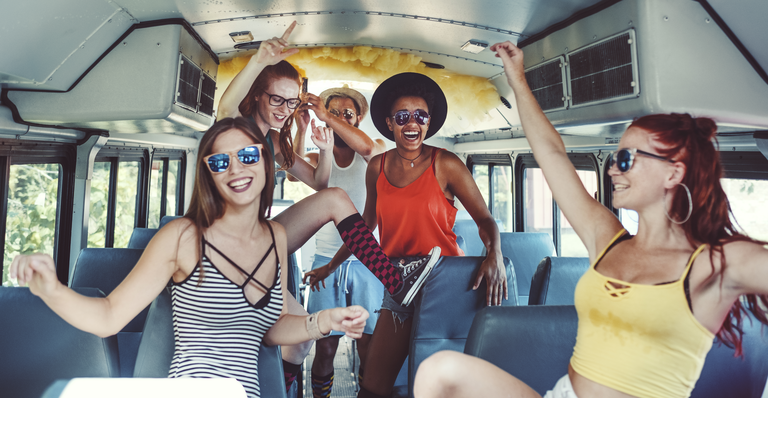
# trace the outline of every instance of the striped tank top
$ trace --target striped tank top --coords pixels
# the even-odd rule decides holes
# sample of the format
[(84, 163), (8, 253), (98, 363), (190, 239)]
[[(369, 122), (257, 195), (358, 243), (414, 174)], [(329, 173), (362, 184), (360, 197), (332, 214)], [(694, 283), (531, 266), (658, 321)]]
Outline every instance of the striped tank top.
[[(203, 251), (202, 266), (205, 272), (201, 278), (200, 265), (182, 282), (173, 284), (171, 288), (175, 349), (168, 378), (186, 377), (199, 378), (235, 378), (242, 384), (249, 397), (260, 397), (258, 366), (259, 351), (264, 335), (279, 318), (283, 307), (283, 298), (280, 280), (280, 263), (277, 259), (275, 278), (270, 288), (253, 277), (271, 252), (277, 255), (273, 230), (268, 224), (272, 238), (272, 244), (254, 270), (250, 273), (245, 271), (203, 238)], [(209, 246), (247, 276), (243, 284), (235, 284), (220, 272), (206, 255), (206, 246)], [(247, 301), (243, 290), (251, 279), (267, 292), (254, 306)]]

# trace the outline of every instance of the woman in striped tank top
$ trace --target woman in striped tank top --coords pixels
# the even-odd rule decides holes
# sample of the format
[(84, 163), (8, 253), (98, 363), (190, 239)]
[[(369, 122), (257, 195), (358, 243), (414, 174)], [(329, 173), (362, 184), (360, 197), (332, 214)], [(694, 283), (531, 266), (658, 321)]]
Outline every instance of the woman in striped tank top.
[[(306, 317), (288, 314), (285, 299), (289, 293), (280, 283), (280, 268), (287, 258), (287, 243), (285, 230), (280, 224), (267, 220), (273, 189), (273, 162), (271, 154), (263, 149), (264, 138), (260, 131), (242, 118), (219, 121), (202, 138), (198, 154), (196, 179), (189, 210), (185, 216), (166, 225), (152, 239), (136, 266), (122, 283), (107, 298), (91, 298), (79, 295), (58, 281), (52, 257), (42, 254), (16, 256), (11, 266), (11, 275), (45, 301), (53, 311), (77, 328), (105, 338), (116, 333), (156, 298), (171, 278), (175, 350), (169, 376), (202, 378), (217, 377), (236, 378), (244, 387), (249, 397), (259, 397), (258, 358), (260, 345), (294, 345), (326, 336), (334, 329), (354, 338), (361, 336), (368, 314), (361, 306), (324, 310)], [(329, 129), (315, 128), (312, 140), (332, 140)]]

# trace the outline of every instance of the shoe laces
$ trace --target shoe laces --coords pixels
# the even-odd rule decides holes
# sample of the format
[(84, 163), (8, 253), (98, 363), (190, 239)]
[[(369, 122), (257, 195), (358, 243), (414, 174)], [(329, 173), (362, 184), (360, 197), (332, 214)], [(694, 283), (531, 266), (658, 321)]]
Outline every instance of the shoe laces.
[(406, 264), (401, 264), (400, 266), (403, 272), (403, 274), (407, 276), (408, 274), (412, 272), (422, 264), (426, 258), (422, 258), (411, 262)]

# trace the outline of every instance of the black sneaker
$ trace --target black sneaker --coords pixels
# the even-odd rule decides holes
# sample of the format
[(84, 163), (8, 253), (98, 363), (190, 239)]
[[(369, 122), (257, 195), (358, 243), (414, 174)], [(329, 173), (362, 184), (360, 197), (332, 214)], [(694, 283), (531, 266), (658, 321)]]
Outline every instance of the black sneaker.
[(409, 257), (393, 260), (393, 264), (400, 270), (403, 283), (399, 289), (392, 294), (392, 298), (403, 306), (409, 306), (417, 294), (440, 257), (441, 248), (436, 245), (427, 256), (415, 257)]

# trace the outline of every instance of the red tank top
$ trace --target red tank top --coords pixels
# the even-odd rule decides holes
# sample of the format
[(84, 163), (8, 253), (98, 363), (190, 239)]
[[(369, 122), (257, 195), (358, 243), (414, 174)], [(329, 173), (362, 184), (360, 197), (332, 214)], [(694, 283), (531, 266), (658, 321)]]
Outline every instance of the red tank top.
[(387, 151), (382, 156), (379, 176), (377, 180), (377, 219), (382, 249), (389, 257), (422, 256), (427, 255), (434, 246), (441, 246), (441, 256), (464, 256), (463, 252), (456, 243), (456, 234), (452, 231), (457, 211), (453, 201), (446, 198), (435, 176), (435, 160), (439, 149), (435, 148), (432, 155), (431, 166), (411, 184), (401, 188), (395, 187), (389, 182), (384, 173), (384, 165)]

